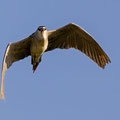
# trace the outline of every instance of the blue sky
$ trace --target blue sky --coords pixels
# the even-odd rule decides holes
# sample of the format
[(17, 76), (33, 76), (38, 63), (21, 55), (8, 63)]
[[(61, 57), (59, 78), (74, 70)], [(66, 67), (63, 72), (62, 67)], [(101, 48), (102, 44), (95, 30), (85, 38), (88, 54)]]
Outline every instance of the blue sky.
[(2, 61), (6, 47), (8, 43), (18, 41), (23, 39), (31, 34), (36, 30), (39, 25), (45, 25), (48, 30), (56, 29), (69, 23), (74, 22), (82, 27), (91, 34), (102, 47), (111, 59), (112, 63), (106, 66), (104, 70), (100, 68), (91, 60), (79, 51), (73, 49), (67, 50), (55, 50), (44, 54), (41, 63), (34, 74), (32, 71), (31, 58), (29, 57), (13, 64), (11, 68), (6, 72), (5, 81), (5, 95), (6, 99), (5, 103), (0, 99), (0, 120), (6, 120), (10, 119), (15, 120), (27, 120), (25, 119), (34, 120), (32, 119), (40, 120), (94, 120), (120, 120), (120, 72), (119, 68), (120, 64), (120, 53), (119, 55), (120, 47), (120, 36), (119, 38), (120, 30), (120, 6), (120, 1), (118, 0), (58, 0), (2, 0), (0, 4), (0, 62), (1, 70), (2, 68)]

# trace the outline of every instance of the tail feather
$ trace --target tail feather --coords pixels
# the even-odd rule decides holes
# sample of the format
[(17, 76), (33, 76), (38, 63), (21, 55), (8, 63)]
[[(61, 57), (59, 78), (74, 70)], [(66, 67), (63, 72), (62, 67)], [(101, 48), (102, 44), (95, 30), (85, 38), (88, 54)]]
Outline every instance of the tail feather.
[(36, 70), (38, 65), (40, 64), (38, 63), (34, 63), (33, 66), (33, 72), (35, 72), (35, 70)]
[(41, 61), (41, 57), (39, 58), (39, 62), (36, 62), (34, 58), (32, 56), (31, 63), (33, 66), (33, 72), (36, 72), (34, 71), (38, 68), (37, 67)]

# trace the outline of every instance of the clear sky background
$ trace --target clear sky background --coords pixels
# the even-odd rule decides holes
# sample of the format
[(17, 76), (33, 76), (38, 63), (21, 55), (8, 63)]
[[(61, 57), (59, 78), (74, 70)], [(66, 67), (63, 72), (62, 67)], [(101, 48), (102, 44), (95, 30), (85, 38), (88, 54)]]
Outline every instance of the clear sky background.
[(32, 72), (31, 57), (29, 57), (13, 64), (11, 68), (6, 72), (5, 81), (5, 95), (6, 99), (5, 103), (0, 99), (0, 120), (69, 120), (120, 120), (120, 52), (120, 0), (1, 0), (0, 5), (0, 68), (2, 71), (2, 61), (6, 47), (8, 43), (17, 41), (21, 40), (30, 35), (36, 30), (38, 26), (42, 25), (46, 26), (48, 30), (56, 29), (69, 23), (74, 22), (82, 27), (92, 35), (105, 51), (111, 59), (112, 63), (106, 66), (104, 70), (102, 69), (85, 55), (78, 51), (73, 49), (67, 50), (55, 50), (44, 54), (41, 63), (38, 67), (35, 73)]

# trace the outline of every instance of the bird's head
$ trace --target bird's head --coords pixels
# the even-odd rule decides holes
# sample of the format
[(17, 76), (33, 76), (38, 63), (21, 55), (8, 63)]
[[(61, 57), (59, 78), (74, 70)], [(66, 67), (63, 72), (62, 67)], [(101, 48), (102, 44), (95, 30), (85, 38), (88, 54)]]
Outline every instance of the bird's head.
[(43, 32), (47, 30), (45, 26), (39, 26), (37, 30), (42, 33)]
[(42, 36), (46, 36), (46, 32), (47, 30), (45, 26), (39, 26), (37, 30), (38, 34), (40, 34)]

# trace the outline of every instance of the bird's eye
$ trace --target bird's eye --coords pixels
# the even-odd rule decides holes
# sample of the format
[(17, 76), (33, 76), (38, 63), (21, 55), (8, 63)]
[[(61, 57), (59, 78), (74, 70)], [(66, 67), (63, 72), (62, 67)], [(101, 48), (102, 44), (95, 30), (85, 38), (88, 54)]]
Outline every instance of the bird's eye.
[(40, 31), (42, 31), (42, 29), (40, 28), (37, 29)]

